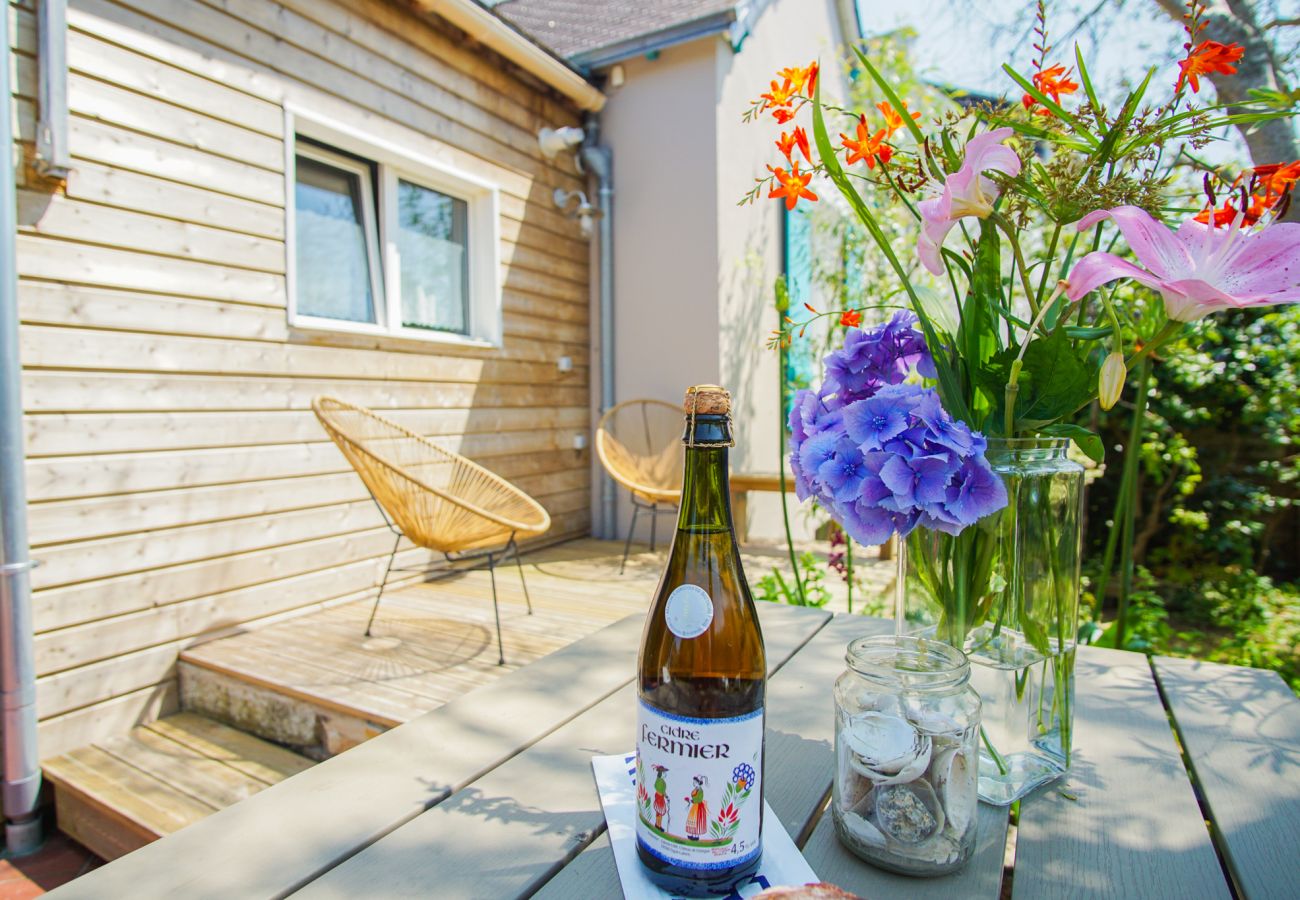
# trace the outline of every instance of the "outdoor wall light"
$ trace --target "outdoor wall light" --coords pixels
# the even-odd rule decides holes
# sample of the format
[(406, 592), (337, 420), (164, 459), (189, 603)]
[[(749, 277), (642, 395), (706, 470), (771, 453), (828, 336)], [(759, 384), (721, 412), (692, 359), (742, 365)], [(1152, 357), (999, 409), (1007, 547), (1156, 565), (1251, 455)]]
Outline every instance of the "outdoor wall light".
[[(594, 220), (601, 215), (599, 210), (591, 204), (583, 191), (568, 191), (557, 187), (553, 192), (553, 200), (557, 208), (568, 217), (578, 219), (584, 237), (590, 239), (594, 233)], [(578, 205), (570, 213), (569, 206), (575, 197), (578, 201)]]
[(572, 150), (579, 146), (584, 139), (584, 131), (578, 127), (569, 126), (556, 129), (545, 127), (538, 132), (538, 142), (541, 150), (548, 159), (553, 159), (560, 153)]

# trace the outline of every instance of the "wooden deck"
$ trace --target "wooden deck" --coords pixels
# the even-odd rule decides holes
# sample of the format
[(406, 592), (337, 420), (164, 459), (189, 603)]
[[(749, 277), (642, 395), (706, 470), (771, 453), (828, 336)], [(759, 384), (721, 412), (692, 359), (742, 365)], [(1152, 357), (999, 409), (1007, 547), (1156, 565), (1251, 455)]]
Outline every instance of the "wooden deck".
[(43, 763), (44, 774), (54, 788), (59, 829), (101, 857), (112, 860), (248, 797), (313, 765), (311, 760), (198, 715), (182, 713), (133, 729), (130, 733), (72, 751)]
[[(568, 542), (525, 555), (524, 567), (535, 613), (529, 615), (514, 564), (496, 570), (506, 662), (498, 666), (488, 571), (469, 571), (387, 593), (369, 639), (364, 633), (371, 601), (353, 602), (192, 647), (181, 655), (181, 705), (318, 758), (331, 756), (572, 643), (648, 605), (665, 560), (665, 546), (652, 553), (642, 547), (629, 558), (625, 573), (619, 575), (622, 542), (586, 539)], [(775, 552), (755, 547), (744, 550), (746, 569), (754, 581), (773, 565)], [(892, 569), (886, 562), (872, 570), (875, 580)]]
[(623, 546), (614, 542), (579, 539), (525, 555), (524, 567), (535, 612), (528, 614), (518, 572), (513, 563), (496, 571), (506, 663), (498, 666), (489, 572), (471, 570), (387, 593), (369, 638), (364, 632), (372, 601), (353, 602), (196, 646), (181, 654), (182, 705), (321, 758), (330, 756), (559, 649), (647, 605), (662, 565), (663, 553), (634, 553), (623, 576), (617, 574)]

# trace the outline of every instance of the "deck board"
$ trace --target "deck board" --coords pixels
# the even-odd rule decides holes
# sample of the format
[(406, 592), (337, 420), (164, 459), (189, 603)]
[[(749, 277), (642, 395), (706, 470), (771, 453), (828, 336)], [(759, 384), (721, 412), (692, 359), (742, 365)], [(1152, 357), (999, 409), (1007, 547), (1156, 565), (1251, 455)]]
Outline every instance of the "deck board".
[(535, 613), (529, 615), (515, 565), (508, 565), (496, 573), (506, 665), (498, 666), (489, 574), (478, 569), (392, 591), (385, 596), (369, 638), (364, 633), (372, 601), (357, 601), (188, 648), (181, 656), (183, 663), (219, 672), (262, 689), (356, 720), (349, 733), (366, 734), (410, 720), (578, 640), (623, 617), (646, 609), (662, 562), (662, 554), (641, 554), (621, 579), (616, 574), (622, 548), (616, 542), (573, 541), (526, 555), (523, 561)]
[(135, 728), (131, 732), (45, 761), (44, 774), (54, 787), (59, 828), (106, 860), (114, 859), (203, 819), (313, 765), (311, 761), (193, 714), (180, 714)]

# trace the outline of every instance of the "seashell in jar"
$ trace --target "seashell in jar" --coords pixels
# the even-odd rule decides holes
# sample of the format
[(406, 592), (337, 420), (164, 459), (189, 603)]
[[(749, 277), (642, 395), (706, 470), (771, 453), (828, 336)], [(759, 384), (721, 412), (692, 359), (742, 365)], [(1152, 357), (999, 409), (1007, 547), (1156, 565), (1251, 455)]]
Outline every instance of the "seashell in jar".
[(839, 765), (838, 770), (840, 807), (844, 809), (850, 809), (855, 806), (871, 791), (873, 784), (868, 775), (855, 769), (853, 764), (855, 760), (854, 754), (842, 740), (839, 747)]
[(958, 842), (949, 837), (947, 831), (935, 836), (912, 850), (908, 851), (908, 858), (930, 862), (940, 865), (948, 865), (956, 861), (961, 853), (961, 848)]
[(923, 709), (907, 715), (909, 719), (921, 733), (936, 737), (955, 738), (960, 738), (964, 730), (962, 726), (954, 719), (941, 713)]
[(959, 836), (963, 834), (971, 823), (976, 811), (977, 796), (974, 783), (977, 775), (975, 766), (971, 764), (967, 754), (958, 749), (946, 749), (935, 754), (930, 779), (939, 801), (945, 811), (949, 826)]
[(886, 837), (871, 821), (856, 812), (843, 813), (842, 820), (843, 827), (864, 844), (871, 847), (882, 848), (886, 846)]
[(842, 732), (843, 743), (853, 752), (849, 764), (860, 773), (878, 783), (896, 783), (920, 777), (931, 759), (932, 745), (930, 737), (919, 733), (915, 727), (905, 719), (873, 711), (853, 715), (846, 723)]
[(923, 779), (918, 779), (910, 783), (890, 785), (878, 788), (873, 793), (873, 806), (874, 822), (885, 835), (903, 844), (914, 845), (920, 844), (941, 831), (945, 823), (944, 812), (931, 785)]

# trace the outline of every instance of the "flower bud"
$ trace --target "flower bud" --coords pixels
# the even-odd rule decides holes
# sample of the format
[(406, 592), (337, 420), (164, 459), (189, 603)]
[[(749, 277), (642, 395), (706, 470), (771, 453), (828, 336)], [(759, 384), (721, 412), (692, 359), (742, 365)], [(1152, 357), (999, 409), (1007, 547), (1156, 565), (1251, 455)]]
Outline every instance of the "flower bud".
[(1100, 370), (1098, 396), (1102, 410), (1110, 410), (1118, 401), (1125, 383), (1127, 371), (1123, 354), (1119, 352), (1112, 352), (1106, 358)]

